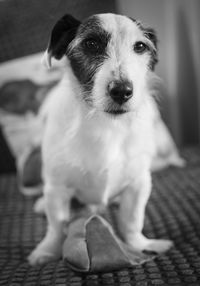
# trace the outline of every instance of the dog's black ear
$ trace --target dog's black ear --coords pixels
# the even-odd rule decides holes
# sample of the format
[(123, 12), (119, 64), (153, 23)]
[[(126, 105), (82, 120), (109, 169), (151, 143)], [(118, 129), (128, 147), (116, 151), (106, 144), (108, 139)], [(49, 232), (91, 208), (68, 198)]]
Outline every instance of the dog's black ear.
[(48, 46), (44, 56), (43, 61), (48, 67), (51, 67), (51, 58), (53, 57), (58, 60), (62, 58), (66, 52), (68, 46), (75, 36), (78, 28), (81, 22), (77, 20), (72, 16), (68, 14), (66, 14), (57, 22), (53, 28)]

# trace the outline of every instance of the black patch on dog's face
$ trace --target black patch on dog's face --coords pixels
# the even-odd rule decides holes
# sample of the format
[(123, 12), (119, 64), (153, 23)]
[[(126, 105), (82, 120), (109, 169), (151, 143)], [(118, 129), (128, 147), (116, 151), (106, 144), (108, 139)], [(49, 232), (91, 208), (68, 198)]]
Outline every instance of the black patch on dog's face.
[(103, 64), (104, 60), (108, 57), (107, 52), (107, 46), (110, 39), (111, 35), (103, 29), (100, 21), (97, 16), (93, 16), (81, 24), (77, 32), (75, 40), (78, 39), (79, 43), (71, 49), (69, 48), (67, 52), (67, 55), (69, 59), (74, 73), (77, 78), (81, 84), (84, 90), (90, 93), (92, 89), (94, 82), (94, 76), (98, 68)]

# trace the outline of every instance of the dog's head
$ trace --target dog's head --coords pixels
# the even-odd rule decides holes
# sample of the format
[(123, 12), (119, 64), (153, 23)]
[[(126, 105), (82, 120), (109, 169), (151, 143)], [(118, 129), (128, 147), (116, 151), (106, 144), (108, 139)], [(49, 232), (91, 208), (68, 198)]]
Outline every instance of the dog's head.
[(110, 14), (98, 14), (90, 17), (81, 23), (70, 15), (66, 15), (59, 20), (53, 29), (46, 55), (48, 64), (51, 65), (51, 56), (59, 60), (64, 56), (68, 57), (73, 72), (81, 88), (83, 98), (88, 105), (97, 110), (117, 115), (136, 109), (138, 105), (142, 103), (149, 76), (153, 72), (155, 64), (157, 63), (157, 40), (154, 30), (143, 26), (140, 22), (125, 16)]

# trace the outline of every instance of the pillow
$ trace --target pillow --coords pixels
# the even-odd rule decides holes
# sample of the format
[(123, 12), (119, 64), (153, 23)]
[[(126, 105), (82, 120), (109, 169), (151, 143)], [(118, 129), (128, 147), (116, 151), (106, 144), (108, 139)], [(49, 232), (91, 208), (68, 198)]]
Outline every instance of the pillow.
[(4, 63), (0, 67), (0, 126), (5, 139), (15, 160), (17, 169), (20, 179), (20, 183), (24, 186), (29, 187), (34, 185), (34, 183), (41, 183), (41, 174), (38, 173), (41, 171), (40, 160), (40, 146), (42, 135), (43, 126), (41, 119), (38, 115), (41, 105), (44, 101), (53, 87), (58, 83), (62, 76), (64, 60), (60, 62), (55, 61), (54, 66), (51, 70), (48, 70), (42, 66), (41, 61), (42, 53), (39, 53)]

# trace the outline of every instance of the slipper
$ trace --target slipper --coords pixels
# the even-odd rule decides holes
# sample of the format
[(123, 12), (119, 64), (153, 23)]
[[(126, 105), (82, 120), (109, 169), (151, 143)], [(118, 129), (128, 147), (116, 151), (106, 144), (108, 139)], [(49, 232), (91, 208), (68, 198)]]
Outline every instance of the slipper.
[(84, 217), (73, 220), (68, 226), (67, 237), (63, 245), (63, 258), (69, 267), (76, 271), (83, 272), (104, 272), (117, 270), (137, 264), (141, 264), (150, 259), (152, 259), (152, 255), (147, 255), (141, 252), (134, 250), (119, 239), (115, 233), (112, 227), (104, 218), (99, 215), (90, 216), (88, 217)]

